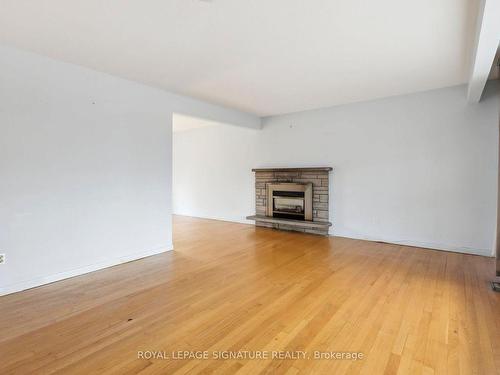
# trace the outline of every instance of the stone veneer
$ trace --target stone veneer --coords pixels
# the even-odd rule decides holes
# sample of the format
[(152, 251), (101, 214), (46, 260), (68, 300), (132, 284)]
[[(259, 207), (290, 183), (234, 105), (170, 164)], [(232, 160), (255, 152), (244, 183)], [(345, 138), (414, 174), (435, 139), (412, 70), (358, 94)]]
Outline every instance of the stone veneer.
[[(331, 224), (329, 221), (329, 172), (333, 169), (329, 167), (319, 167), (317, 168), (284, 168), (252, 169), (255, 173), (255, 190), (256, 214), (253, 218), (256, 222), (257, 226), (286, 230), (290, 230), (323, 235), (328, 235), (328, 229)], [(313, 200), (312, 204), (313, 222), (319, 224), (324, 222), (325, 226), (317, 226), (307, 225), (312, 222), (304, 221), (291, 225), (283, 223), (264, 222), (257, 220), (259, 216), (266, 216), (266, 211), (267, 199), (266, 184), (279, 182), (302, 183), (313, 183)]]

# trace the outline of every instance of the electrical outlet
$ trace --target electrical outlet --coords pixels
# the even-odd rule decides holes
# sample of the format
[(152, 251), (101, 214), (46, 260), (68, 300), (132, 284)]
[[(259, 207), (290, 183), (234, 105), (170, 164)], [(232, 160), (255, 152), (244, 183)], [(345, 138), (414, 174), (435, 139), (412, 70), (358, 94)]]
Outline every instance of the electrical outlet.
[(5, 254), (0, 254), (0, 264), (4, 264), (6, 261), (6, 259)]

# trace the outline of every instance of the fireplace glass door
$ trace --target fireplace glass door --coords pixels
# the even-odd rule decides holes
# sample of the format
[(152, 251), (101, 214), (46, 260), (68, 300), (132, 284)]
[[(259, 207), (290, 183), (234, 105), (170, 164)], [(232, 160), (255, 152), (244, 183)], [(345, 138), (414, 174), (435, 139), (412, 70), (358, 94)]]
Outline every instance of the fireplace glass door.
[(278, 183), (274, 184), (268, 184), (267, 188), (268, 192), (267, 215), (272, 217), (297, 220), (312, 220), (312, 184), (284, 183)]
[(274, 191), (273, 200), (273, 216), (280, 217), (298, 219), (304, 220), (304, 192), (298, 192)]

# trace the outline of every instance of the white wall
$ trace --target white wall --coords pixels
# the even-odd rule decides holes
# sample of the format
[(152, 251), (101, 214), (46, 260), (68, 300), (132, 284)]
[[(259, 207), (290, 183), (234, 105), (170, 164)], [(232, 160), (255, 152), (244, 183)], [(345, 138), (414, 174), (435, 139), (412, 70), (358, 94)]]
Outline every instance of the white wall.
[[(220, 126), (205, 127), (174, 133), (174, 213), (238, 221), (254, 212), (252, 167), (291, 166), (333, 166), (330, 209), (333, 224), (332, 235), (369, 239), (441, 249), (491, 255), (495, 230), (498, 134), (498, 85), (490, 84), (482, 102), (474, 105), (466, 103), (466, 86), (455, 87), (374, 101), (266, 118), (260, 131), (245, 130)], [(221, 209), (227, 201), (231, 202), (231, 209)]]
[(234, 123), (241, 126), (260, 127), (260, 121), (257, 117), (166, 92), (90, 70), (6, 47), (0, 45), (0, 253), (6, 253), (7, 264), (0, 265), (0, 294), (5, 294), (160, 252), (172, 249), (171, 201), (172, 147), (172, 113), (176, 111)]
[(174, 131), (174, 153), (173, 171), (174, 181), (173, 185), (174, 207), (174, 213), (183, 215), (203, 217), (240, 222), (245, 222), (245, 215), (251, 214), (255, 209), (254, 194), (254, 177), (251, 171), (257, 163), (257, 137), (260, 130), (245, 129), (223, 124), (197, 121), (205, 126), (191, 129), (192, 123), (197, 120), (178, 116), (174, 116), (174, 123), (176, 128), (188, 128), (189, 130)]

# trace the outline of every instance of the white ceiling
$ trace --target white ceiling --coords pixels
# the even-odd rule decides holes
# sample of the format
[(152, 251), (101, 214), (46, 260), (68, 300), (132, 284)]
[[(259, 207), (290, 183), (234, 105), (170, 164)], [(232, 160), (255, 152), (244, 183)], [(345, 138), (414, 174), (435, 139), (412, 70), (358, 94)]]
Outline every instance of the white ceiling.
[(204, 0), (0, 0), (0, 42), (172, 91), (264, 116), (360, 101), (466, 83), (470, 69), (471, 49), (479, 0)]
[(217, 122), (208, 120), (201, 118), (195, 117), (174, 113), (172, 121), (173, 126), (172, 127), (174, 133), (179, 132), (207, 127), (222, 126), (222, 124)]

